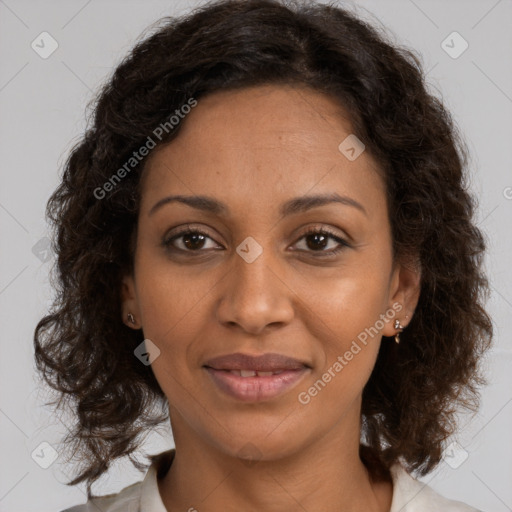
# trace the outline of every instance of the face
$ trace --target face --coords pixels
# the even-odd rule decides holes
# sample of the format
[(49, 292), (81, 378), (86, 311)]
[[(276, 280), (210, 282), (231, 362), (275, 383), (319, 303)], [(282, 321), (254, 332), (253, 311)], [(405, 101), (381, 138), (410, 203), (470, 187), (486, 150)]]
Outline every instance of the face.
[[(313, 90), (288, 86), (260, 86), (236, 91), (215, 93), (201, 99), (183, 121), (178, 138), (153, 151), (145, 165), (133, 276), (125, 276), (122, 289), (124, 314), (134, 313), (145, 335), (160, 351), (151, 368), (167, 397), (176, 444), (188, 441), (206, 445), (229, 455), (243, 457), (248, 442), (257, 447), (259, 458), (270, 460), (289, 455), (327, 435), (359, 440), (361, 394), (374, 366), (382, 336), (395, 335), (394, 320), (407, 324), (416, 305), (419, 277), (394, 263), (384, 184), (375, 162), (366, 150), (356, 158), (338, 147), (352, 132), (348, 118), (336, 101)], [(206, 196), (208, 201), (186, 201), (194, 196)], [(165, 199), (177, 195), (185, 197), (184, 201)]]

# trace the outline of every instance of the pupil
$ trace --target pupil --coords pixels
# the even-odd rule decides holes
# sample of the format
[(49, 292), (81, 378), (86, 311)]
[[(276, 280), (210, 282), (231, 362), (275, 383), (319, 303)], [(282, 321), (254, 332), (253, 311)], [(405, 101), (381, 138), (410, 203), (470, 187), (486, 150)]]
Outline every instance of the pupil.
[(319, 247), (317, 238), (318, 239), (319, 238), (323, 239), (323, 242), (320, 243), (320, 247), (323, 248), (326, 246), (327, 238), (325, 235), (321, 234), (312, 234), (314, 235), (309, 235), (308, 240), (308, 241), (312, 238), (316, 239), (317, 241), (313, 243), (314, 247), (311, 247), (311, 245), (309, 243), (307, 244), (309, 248), (317, 248)]
[[(204, 236), (200, 234), (188, 234), (183, 237), (184, 245), (189, 249), (194, 249), (201, 248), (196, 245), (199, 240), (199, 244), (204, 241)], [(187, 242), (193, 240), (191, 244)]]

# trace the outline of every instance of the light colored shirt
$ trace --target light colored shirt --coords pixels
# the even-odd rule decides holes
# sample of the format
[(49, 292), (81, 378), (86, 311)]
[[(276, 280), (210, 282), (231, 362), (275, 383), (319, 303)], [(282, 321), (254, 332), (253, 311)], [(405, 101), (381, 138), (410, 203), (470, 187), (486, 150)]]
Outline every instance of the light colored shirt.
[[(156, 461), (149, 467), (143, 480), (126, 487), (117, 493), (92, 499), (85, 504), (72, 507), (61, 512), (167, 512), (159, 493), (157, 477), (163, 470), (168, 468), (174, 456), (175, 450), (171, 449), (161, 453)], [(390, 469), (393, 485), (393, 494), (390, 512), (482, 512), (459, 501), (448, 500), (437, 493), (430, 487), (413, 478), (401, 465), (395, 464)], [(194, 510), (193, 506), (190, 510)]]

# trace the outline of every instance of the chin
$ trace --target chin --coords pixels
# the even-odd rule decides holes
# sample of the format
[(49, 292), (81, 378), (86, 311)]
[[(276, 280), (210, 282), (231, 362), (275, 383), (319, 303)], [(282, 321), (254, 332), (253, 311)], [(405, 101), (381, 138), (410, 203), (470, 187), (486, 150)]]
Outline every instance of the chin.
[[(210, 443), (218, 450), (231, 457), (250, 463), (254, 463), (258, 461), (275, 461), (291, 456), (300, 451), (312, 441), (304, 436), (304, 430), (297, 425), (288, 426), (283, 428), (283, 416), (278, 418), (273, 416), (265, 421), (258, 422), (254, 420), (245, 425), (241, 422), (235, 426), (230, 424), (229, 435), (223, 429), (221, 437), (212, 438), (212, 432), (209, 432)], [(314, 437), (313, 431), (309, 430), (307, 435)]]

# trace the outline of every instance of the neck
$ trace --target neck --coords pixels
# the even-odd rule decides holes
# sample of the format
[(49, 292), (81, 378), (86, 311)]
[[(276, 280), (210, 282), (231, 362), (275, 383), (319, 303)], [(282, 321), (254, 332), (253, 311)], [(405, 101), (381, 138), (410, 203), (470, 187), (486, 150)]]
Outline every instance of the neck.
[(249, 510), (264, 510), (268, 512), (303, 509), (309, 512), (319, 512), (327, 510), (350, 512), (364, 510), (368, 512), (388, 512), (391, 506), (392, 486), (390, 478), (379, 481), (373, 480), (359, 456), (359, 436), (351, 443), (342, 442), (333, 430), (316, 442), (305, 447), (300, 452), (278, 459), (249, 461), (228, 455), (198, 438), (190, 439), (182, 433), (191, 431), (177, 428), (173, 421), (173, 432), (178, 431), (180, 435), (175, 434), (176, 450), (174, 460), (167, 474), (158, 481), (160, 495), (168, 511), (188, 510), (206, 512)]

